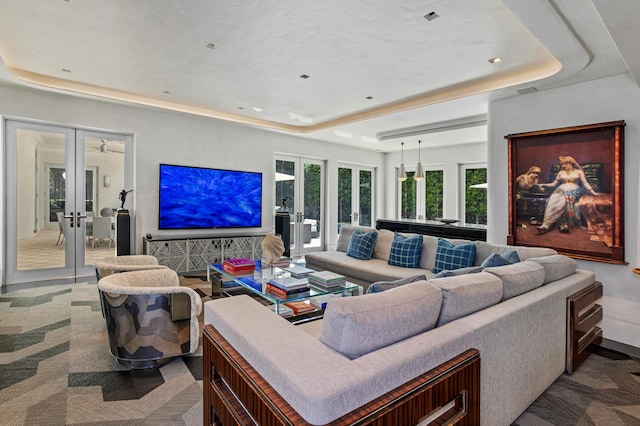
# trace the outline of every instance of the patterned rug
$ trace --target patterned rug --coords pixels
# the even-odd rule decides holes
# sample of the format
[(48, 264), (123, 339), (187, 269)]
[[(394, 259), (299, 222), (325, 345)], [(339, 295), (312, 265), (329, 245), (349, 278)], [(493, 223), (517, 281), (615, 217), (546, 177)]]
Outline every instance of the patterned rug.
[[(31, 288), (0, 295), (0, 425), (110, 425), (202, 425), (202, 363), (201, 348), (192, 356), (177, 359), (155, 370), (129, 371), (115, 363), (108, 350), (106, 327), (100, 311), (96, 283)], [(622, 425), (640, 425), (640, 363), (627, 357), (612, 358), (593, 355), (572, 375), (563, 375), (514, 422), (513, 426)], [(209, 300), (212, 288), (201, 276), (181, 277), (181, 283), (205, 294), (203, 301)]]
[(616, 354), (602, 351), (603, 356), (592, 354), (573, 375), (562, 375), (516, 421), (512, 426), (542, 426), (555, 425), (559, 426), (582, 425), (623, 426), (640, 425), (640, 362), (625, 356), (615, 356)]
[[(14, 291), (0, 296), (0, 425), (202, 425), (202, 363), (201, 348), (192, 356), (179, 358), (157, 369), (129, 371), (115, 362), (109, 353), (106, 328), (101, 313), (96, 283), (41, 287)], [(210, 285), (200, 280), (186, 280), (189, 286), (201, 287), (208, 294), (211, 290)]]

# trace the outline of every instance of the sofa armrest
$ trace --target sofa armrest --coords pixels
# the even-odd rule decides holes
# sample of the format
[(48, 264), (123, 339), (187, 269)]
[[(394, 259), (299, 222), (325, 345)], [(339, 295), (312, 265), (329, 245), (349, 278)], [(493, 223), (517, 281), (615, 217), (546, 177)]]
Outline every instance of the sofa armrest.
[[(479, 352), (475, 349), (470, 349), (386, 394), (355, 409), (336, 419), (328, 419), (331, 425), (349, 425), (392, 424), (398, 422), (405, 424), (417, 424), (429, 418), (431, 424), (445, 424), (454, 419), (458, 425), (480, 425), (480, 363)], [(252, 423), (279, 425), (297, 425), (326, 424), (327, 420), (315, 420), (301, 415), (258, 373), (212, 325), (206, 325), (203, 340), (203, 376), (206, 380), (203, 385), (204, 424), (234, 424), (240, 418)]]

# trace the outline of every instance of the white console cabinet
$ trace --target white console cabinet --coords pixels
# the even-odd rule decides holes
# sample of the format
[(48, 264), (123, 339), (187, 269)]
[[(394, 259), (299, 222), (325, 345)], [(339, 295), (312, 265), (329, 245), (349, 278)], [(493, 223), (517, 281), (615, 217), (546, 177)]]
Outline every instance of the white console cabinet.
[(256, 236), (240, 236), (163, 238), (143, 239), (143, 253), (157, 258), (159, 263), (172, 269), (179, 273), (199, 271), (206, 271), (209, 264), (220, 263), (225, 259), (242, 257), (250, 259), (260, 259), (262, 254), (261, 243), (265, 235)]

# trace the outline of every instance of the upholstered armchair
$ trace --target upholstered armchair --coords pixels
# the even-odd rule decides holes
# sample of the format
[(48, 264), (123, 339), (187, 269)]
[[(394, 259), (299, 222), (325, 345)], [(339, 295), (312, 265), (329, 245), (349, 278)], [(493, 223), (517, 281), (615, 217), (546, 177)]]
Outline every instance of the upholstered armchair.
[(198, 316), (203, 308), (200, 296), (190, 288), (180, 286), (176, 271), (166, 268), (112, 274), (102, 278), (98, 283), (98, 289), (104, 304), (110, 351), (119, 363), (135, 369), (159, 366), (176, 357), (195, 353), (198, 348), (200, 334)]
[[(114, 273), (154, 269), (168, 269), (166, 266), (160, 265), (155, 257), (148, 255), (127, 255), (123, 256), (116, 256), (106, 257), (96, 260), (94, 264), (96, 275), (96, 281), (98, 282), (104, 277)], [(101, 293), (99, 296), (103, 317), (105, 317), (105, 310), (104, 301)]]
[(167, 269), (167, 267), (159, 264), (155, 257), (148, 255), (127, 255), (125, 256), (115, 256), (102, 258), (95, 261), (94, 264), (97, 281), (104, 277), (113, 273), (135, 271), (153, 269)]

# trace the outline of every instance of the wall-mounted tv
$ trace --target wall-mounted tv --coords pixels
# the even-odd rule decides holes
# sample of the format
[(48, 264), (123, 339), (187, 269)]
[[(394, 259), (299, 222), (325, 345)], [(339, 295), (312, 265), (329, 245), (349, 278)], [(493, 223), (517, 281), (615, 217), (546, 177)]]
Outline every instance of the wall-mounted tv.
[(262, 173), (164, 164), (159, 165), (159, 229), (196, 229), (261, 227), (262, 195)]

